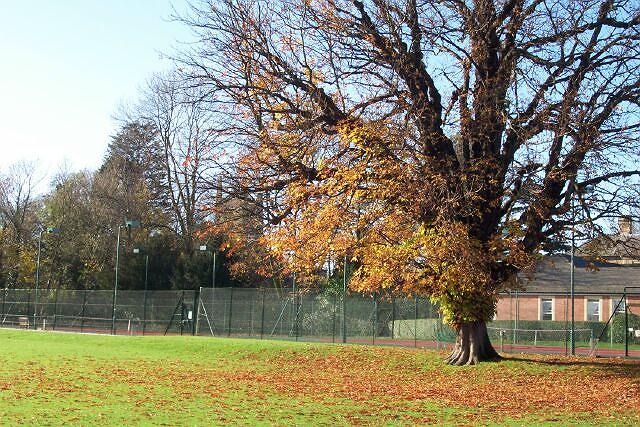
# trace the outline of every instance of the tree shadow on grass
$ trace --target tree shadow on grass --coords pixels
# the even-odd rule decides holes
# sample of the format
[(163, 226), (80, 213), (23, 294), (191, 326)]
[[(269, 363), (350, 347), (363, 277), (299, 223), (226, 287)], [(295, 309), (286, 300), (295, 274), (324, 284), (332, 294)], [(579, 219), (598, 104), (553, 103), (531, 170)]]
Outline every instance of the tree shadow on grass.
[(535, 364), (549, 366), (553, 366), (575, 368), (587, 368), (594, 372), (618, 376), (632, 379), (636, 382), (640, 382), (640, 359), (604, 358), (594, 357), (586, 358), (549, 356), (537, 358), (521, 355), (503, 357), (503, 361), (508, 361), (518, 363)]

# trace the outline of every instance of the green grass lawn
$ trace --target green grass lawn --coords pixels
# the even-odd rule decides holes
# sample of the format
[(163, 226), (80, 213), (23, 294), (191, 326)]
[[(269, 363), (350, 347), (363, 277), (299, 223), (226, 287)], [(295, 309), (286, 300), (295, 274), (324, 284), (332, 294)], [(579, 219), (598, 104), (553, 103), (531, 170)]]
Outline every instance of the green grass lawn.
[(443, 353), (418, 349), (189, 337), (120, 337), (22, 331), (0, 330), (0, 425), (23, 425), (214, 425), (231, 423), (244, 425), (457, 424), (467, 425), (488, 424), (526, 425), (537, 424), (567, 424), (638, 425), (640, 421), (640, 363), (614, 360), (541, 356), (511, 356), (503, 362), (460, 368), (446, 366), (441, 363)]

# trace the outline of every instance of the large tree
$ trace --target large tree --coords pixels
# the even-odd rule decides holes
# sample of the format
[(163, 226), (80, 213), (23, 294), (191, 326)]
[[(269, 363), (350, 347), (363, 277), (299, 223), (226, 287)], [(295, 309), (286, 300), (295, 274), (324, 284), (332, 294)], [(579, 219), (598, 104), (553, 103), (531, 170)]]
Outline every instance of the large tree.
[[(302, 273), (316, 271), (328, 259), (346, 253), (357, 268), (350, 286), (358, 290), (398, 292), (427, 295), (439, 302), (446, 319), (458, 332), (456, 346), (447, 361), (452, 364), (471, 364), (498, 357), (487, 336), (486, 323), (493, 317), (498, 292), (512, 285), (516, 273), (531, 265), (534, 255), (569, 224), (572, 199), (587, 210), (586, 220), (594, 220), (628, 203), (638, 166), (640, 15), (637, 1), (459, 0), (287, 0), (271, 1), (221, 0), (199, 2), (183, 20), (201, 37), (181, 58), (184, 76), (191, 84), (210, 89), (209, 97), (240, 146), (234, 159), (238, 190), (260, 192), (270, 208), (270, 246)], [(592, 187), (589, 204), (584, 197), (586, 187)]]

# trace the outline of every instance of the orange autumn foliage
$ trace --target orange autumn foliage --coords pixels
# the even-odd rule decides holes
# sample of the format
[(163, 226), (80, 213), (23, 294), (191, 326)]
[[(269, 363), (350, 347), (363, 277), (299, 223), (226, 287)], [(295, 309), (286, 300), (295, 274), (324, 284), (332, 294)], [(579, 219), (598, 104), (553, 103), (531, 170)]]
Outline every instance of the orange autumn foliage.
[(279, 200), (279, 206), (288, 212), (277, 225), (268, 226), (261, 240), (286, 266), (288, 271), (295, 271), (299, 281), (313, 283), (327, 260), (346, 254), (356, 267), (349, 286), (360, 292), (380, 292), (427, 296), (440, 303), (446, 320), (453, 325), (493, 317), (497, 293), (510, 285), (507, 281), (497, 282), (492, 274), (491, 267), (504, 262), (524, 268), (531, 264), (531, 258), (522, 250), (517, 238), (517, 226), (511, 235), (497, 237), (486, 245), (473, 238), (467, 225), (446, 217), (456, 200), (452, 199), (440, 209), (430, 221), (419, 220), (424, 205), (437, 205), (439, 198), (448, 191), (450, 184), (441, 173), (424, 167), (392, 144), (394, 140), (401, 141), (389, 124), (348, 121), (341, 125), (336, 138), (319, 138), (300, 150), (299, 137), (273, 128), (263, 130), (260, 145), (246, 154), (240, 161), (250, 170), (259, 170), (261, 166), (282, 163), (294, 164), (302, 157), (304, 161), (315, 165), (317, 180), (298, 179), (289, 181)]

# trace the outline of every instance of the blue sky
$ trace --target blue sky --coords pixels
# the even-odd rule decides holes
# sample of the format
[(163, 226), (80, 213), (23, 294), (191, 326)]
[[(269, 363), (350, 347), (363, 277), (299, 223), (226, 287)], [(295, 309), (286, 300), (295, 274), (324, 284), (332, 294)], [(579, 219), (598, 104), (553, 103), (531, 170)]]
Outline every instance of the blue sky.
[(121, 104), (134, 101), (138, 90), (151, 73), (168, 69), (172, 65), (160, 52), (171, 53), (178, 44), (189, 39), (190, 31), (178, 23), (169, 21), (173, 5), (178, 11), (185, 8), (186, 0), (0, 0), (0, 170), (20, 159), (38, 160), (43, 175), (51, 176), (65, 160), (74, 169), (95, 168), (100, 164), (110, 137), (117, 130), (117, 124), (112, 118)]

